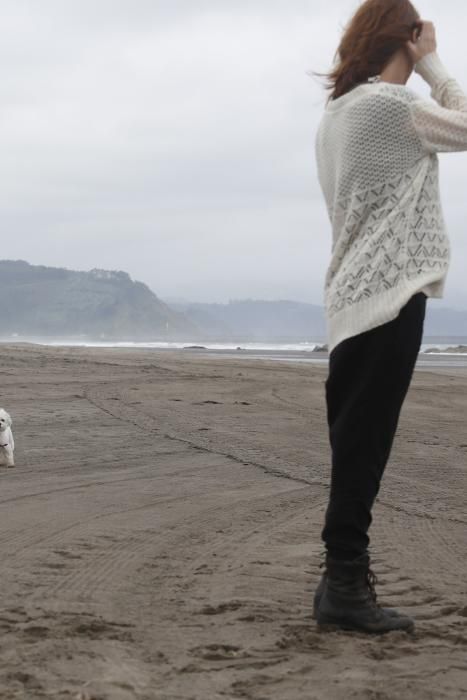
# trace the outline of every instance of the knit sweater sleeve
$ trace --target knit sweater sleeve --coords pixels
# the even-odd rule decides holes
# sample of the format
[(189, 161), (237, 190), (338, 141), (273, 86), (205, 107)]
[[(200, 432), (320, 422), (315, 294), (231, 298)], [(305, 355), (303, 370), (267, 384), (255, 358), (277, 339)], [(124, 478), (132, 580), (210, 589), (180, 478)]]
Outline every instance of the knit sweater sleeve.
[(455, 78), (452, 77), (442, 62), (437, 52), (433, 51), (415, 63), (414, 69), (431, 87), (431, 96), (435, 101), (420, 99), (414, 100), (411, 104), (411, 111), (414, 126), (425, 148), (429, 152), (467, 151), (467, 96)]

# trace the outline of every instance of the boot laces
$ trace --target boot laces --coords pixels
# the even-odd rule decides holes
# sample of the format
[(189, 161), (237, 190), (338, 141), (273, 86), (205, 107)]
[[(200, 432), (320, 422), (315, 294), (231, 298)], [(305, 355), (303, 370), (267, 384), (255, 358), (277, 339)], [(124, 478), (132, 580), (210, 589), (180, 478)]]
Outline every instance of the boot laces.
[(376, 585), (378, 581), (377, 577), (369, 566), (366, 576), (366, 580), (371, 597), (374, 604), (377, 605), (377, 594), (375, 589), (375, 585)]
[[(376, 575), (373, 571), (369, 565), (366, 574), (366, 581), (372, 602), (374, 606), (379, 607), (377, 600), (377, 594), (375, 588), (376, 584), (378, 583), (378, 579)], [(326, 567), (326, 561), (324, 560), (320, 562), (319, 567), (320, 569), (324, 569), (324, 574), (328, 573), (327, 572)], [(325, 556), (325, 553), (322, 553), (322, 556)]]

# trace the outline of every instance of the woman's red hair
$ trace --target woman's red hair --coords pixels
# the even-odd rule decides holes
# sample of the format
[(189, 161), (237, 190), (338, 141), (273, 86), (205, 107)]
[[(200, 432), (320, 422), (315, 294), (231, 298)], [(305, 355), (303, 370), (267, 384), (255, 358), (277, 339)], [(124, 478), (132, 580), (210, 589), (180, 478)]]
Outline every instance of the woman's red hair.
[(414, 29), (422, 26), (420, 16), (410, 0), (365, 0), (350, 19), (346, 26), (334, 58), (336, 65), (329, 73), (317, 73), (313, 71), (315, 75), (325, 76), (329, 81), (324, 89), (333, 91), (328, 97), (328, 101), (344, 94), (360, 83), (366, 81), (371, 77), (379, 74), (397, 50), (404, 46), (407, 40), (412, 39)]

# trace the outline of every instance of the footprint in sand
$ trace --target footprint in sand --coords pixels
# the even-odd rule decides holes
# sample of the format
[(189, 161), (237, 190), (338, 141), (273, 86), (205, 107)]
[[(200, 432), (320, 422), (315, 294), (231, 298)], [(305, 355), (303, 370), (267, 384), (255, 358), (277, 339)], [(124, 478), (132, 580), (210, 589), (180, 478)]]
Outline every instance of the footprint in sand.
[(221, 603), (217, 605), (206, 605), (200, 610), (198, 614), (207, 615), (216, 615), (231, 611), (235, 611), (242, 607), (242, 603), (238, 601), (228, 601), (230, 602)]
[(251, 656), (247, 651), (236, 645), (222, 644), (213, 643), (203, 646), (195, 647), (190, 650), (192, 654), (203, 659), (213, 661), (221, 661), (236, 658), (247, 658)]
[(67, 550), (53, 550), (55, 554), (56, 554), (65, 558), (72, 559), (81, 559), (82, 557), (81, 555), (73, 553)]

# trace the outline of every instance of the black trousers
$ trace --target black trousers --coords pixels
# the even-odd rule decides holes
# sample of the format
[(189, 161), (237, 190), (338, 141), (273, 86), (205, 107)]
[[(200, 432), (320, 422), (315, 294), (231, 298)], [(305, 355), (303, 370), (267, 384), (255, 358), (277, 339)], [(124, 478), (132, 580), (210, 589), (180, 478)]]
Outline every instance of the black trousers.
[(365, 552), (369, 544), (368, 530), (372, 521), (371, 510), (380, 487), (381, 478), (389, 457), (403, 402), (409, 387), (422, 339), (427, 297), (422, 291), (411, 297), (395, 319), (340, 342), (330, 353), (328, 375), (325, 385), (327, 412), (332, 459), (331, 483), (330, 494), (322, 536), (327, 552), (335, 558), (349, 559)]

